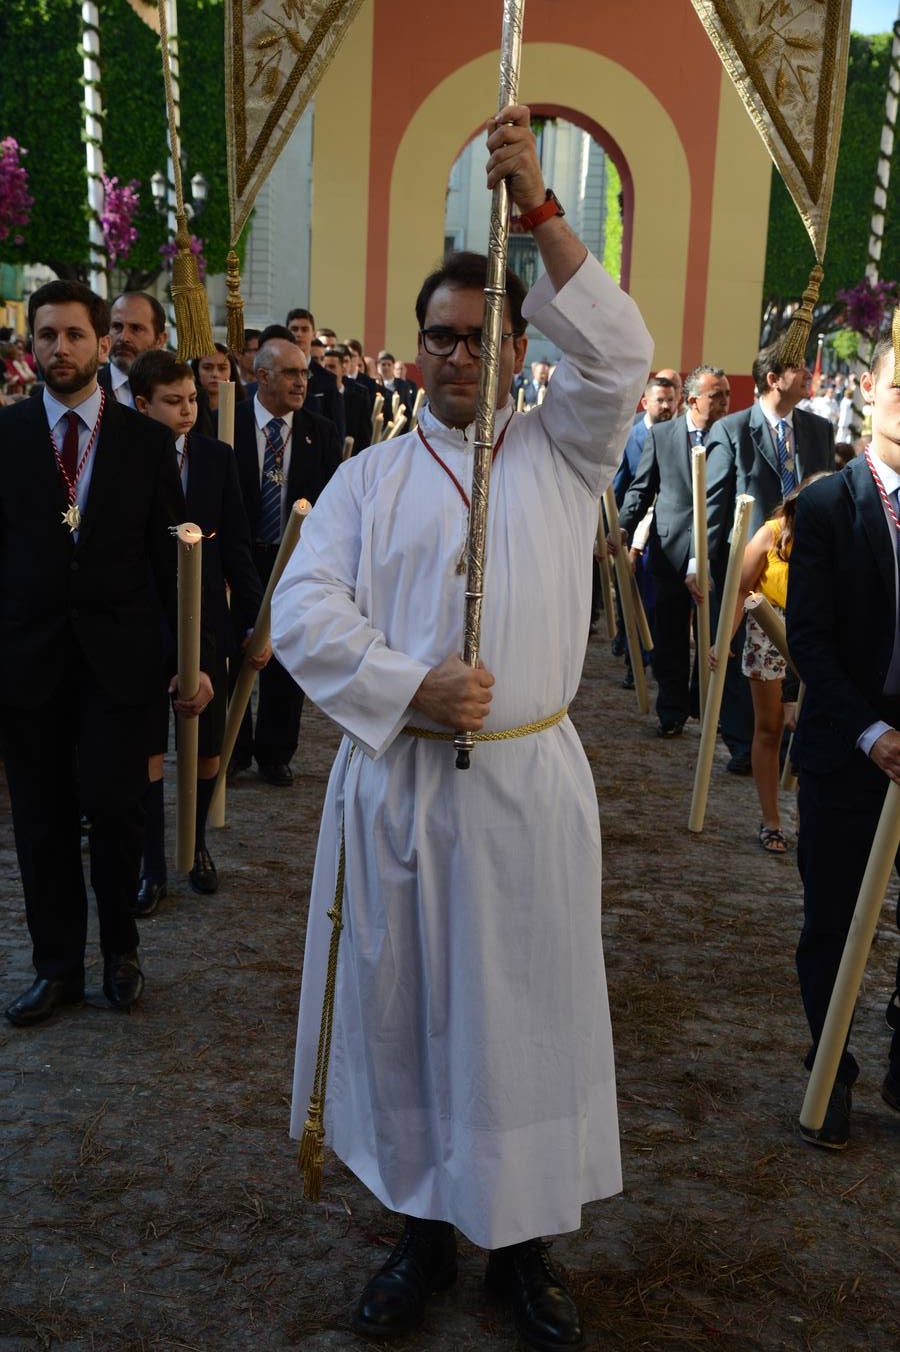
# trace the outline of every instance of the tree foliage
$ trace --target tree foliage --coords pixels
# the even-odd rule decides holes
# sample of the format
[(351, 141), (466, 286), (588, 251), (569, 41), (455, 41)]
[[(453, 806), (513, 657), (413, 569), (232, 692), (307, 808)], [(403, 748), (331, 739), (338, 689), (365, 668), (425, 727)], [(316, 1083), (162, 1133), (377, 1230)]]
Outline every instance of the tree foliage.
[[(88, 259), (87, 188), (84, 144), (82, 138), (82, 67), (79, 0), (4, 0), (0, 10), (0, 48), (8, 54), (0, 89), (0, 134), (13, 136), (30, 151), (26, 163), (35, 206), (21, 246), (0, 243), (0, 262), (46, 262), (59, 272), (86, 267)], [(140, 180), (141, 205), (135, 220), (139, 235), (129, 257), (129, 268), (150, 276), (161, 265), (159, 247), (167, 241), (166, 224), (154, 208), (149, 182), (155, 170), (165, 172), (167, 163), (165, 99), (159, 39), (124, 0), (104, 0), (100, 6), (100, 62), (104, 125), (103, 149), (106, 172), (122, 181)], [(209, 183), (208, 205), (193, 229), (206, 243), (205, 252), (212, 271), (224, 271), (229, 232), (224, 114), (224, 0), (178, 0), (182, 150), (187, 159), (187, 178), (200, 171)]]
[[(838, 291), (853, 287), (864, 275), (887, 84), (891, 35), (867, 36), (852, 34), (846, 99), (835, 187), (824, 262), (825, 276), (820, 298), (824, 306), (833, 306)], [(797, 303), (805, 287), (814, 258), (809, 238), (793, 202), (777, 171), (773, 170), (764, 289), (766, 300), (780, 305)], [(894, 277), (900, 257), (900, 133), (893, 154), (891, 187), (882, 252), (882, 273)]]

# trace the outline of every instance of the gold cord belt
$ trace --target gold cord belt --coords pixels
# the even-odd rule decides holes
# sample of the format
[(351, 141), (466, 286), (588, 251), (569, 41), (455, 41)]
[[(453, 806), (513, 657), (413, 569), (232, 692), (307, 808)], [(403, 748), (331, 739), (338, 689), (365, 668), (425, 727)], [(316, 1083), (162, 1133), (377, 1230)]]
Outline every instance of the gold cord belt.
[[(522, 737), (543, 731), (559, 723), (566, 717), (568, 710), (567, 706), (555, 713), (541, 720), (504, 730), (480, 732), (474, 732), (472, 736), (476, 742), (502, 741)], [(401, 730), (403, 735), (429, 740), (453, 742), (456, 733), (428, 729), (407, 725)]]

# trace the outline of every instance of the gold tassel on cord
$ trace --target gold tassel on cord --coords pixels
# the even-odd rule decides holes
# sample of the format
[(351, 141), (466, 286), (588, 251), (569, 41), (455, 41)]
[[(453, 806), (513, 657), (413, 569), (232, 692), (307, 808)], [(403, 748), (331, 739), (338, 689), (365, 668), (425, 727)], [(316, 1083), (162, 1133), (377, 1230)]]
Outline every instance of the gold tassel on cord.
[(894, 375), (892, 383), (892, 387), (900, 387), (900, 306), (894, 310), (892, 325), (892, 337), (894, 356)]
[(215, 350), (206, 293), (200, 280), (197, 260), (190, 247), (190, 235), (184, 204), (178, 130), (172, 79), (166, 8), (166, 0), (158, 0), (159, 28), (174, 188), (175, 192), (176, 253), (172, 263), (171, 291), (178, 336), (178, 360), (184, 361), (209, 355)]
[(176, 239), (177, 251), (172, 264), (171, 294), (175, 312), (178, 341), (178, 359), (182, 362), (205, 356), (214, 351), (214, 341), (210, 321), (207, 294), (200, 280), (196, 256), (192, 253), (186, 215), (176, 214)]
[(334, 903), (326, 914), (332, 923), (314, 1081), (298, 1155), (298, 1167), (304, 1176), (304, 1196), (311, 1201), (318, 1201), (321, 1193), (324, 1153), (324, 1111), (331, 1044), (336, 985), (337, 965), (340, 935), (343, 927), (342, 916), (345, 873), (345, 849), (344, 824), (342, 818)]
[(244, 329), (243, 302), (240, 292), (240, 273), (239, 260), (233, 248), (228, 254), (226, 267), (227, 307), (227, 347), (236, 355), (242, 354), (244, 345)]
[(803, 293), (802, 302), (793, 316), (789, 327), (779, 342), (779, 358), (785, 366), (798, 369), (804, 366), (806, 350), (813, 323), (813, 312), (819, 298), (819, 289), (824, 276), (822, 267), (817, 262), (811, 271), (807, 288)]

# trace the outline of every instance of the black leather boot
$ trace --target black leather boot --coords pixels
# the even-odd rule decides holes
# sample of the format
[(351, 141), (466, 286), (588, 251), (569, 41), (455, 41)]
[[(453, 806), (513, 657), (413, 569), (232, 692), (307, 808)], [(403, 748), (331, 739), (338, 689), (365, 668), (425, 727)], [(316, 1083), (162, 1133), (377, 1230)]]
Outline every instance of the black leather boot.
[(540, 1352), (570, 1352), (585, 1346), (578, 1310), (561, 1274), (550, 1259), (547, 1243), (537, 1238), (520, 1244), (492, 1251), (489, 1258), (485, 1281), (490, 1290), (511, 1303), (517, 1330), (523, 1341)]
[(404, 1233), (385, 1263), (366, 1285), (352, 1319), (352, 1326), (357, 1333), (374, 1337), (389, 1338), (419, 1327), (423, 1319), (428, 1295), (452, 1285), (457, 1275), (455, 1231), (452, 1225), (445, 1222), (405, 1217)]

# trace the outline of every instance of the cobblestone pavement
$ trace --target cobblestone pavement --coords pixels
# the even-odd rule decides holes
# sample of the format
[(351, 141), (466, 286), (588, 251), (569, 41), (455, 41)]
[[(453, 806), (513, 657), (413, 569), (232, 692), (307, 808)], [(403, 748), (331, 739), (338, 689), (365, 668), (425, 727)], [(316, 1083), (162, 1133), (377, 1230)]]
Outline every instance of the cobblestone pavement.
[[(593, 636), (574, 716), (594, 768), (604, 831), (604, 922), (617, 1058), (625, 1181), (623, 1196), (585, 1207), (581, 1232), (555, 1242), (583, 1305), (590, 1349), (851, 1352), (900, 1348), (900, 1118), (879, 1101), (888, 1037), (882, 1016), (899, 948), (892, 901), (885, 906), (853, 1034), (864, 1070), (855, 1095), (854, 1139), (843, 1156), (809, 1149), (796, 1136), (806, 1034), (792, 966), (801, 904), (794, 859), (765, 856), (754, 839), (758, 816), (752, 782), (725, 774), (725, 751), (718, 749), (705, 831), (691, 837), (686, 824), (699, 733), (695, 723), (671, 743), (654, 738), (655, 719), (639, 716), (604, 636)], [(129, 1016), (110, 1011), (102, 1001), (95, 929), (91, 936), (88, 1003), (33, 1031), (0, 1028), (0, 1352), (44, 1348), (89, 1352), (361, 1351), (348, 1315), (366, 1274), (380, 1263), (396, 1227), (351, 1175), (330, 1158), (320, 1204), (303, 1203), (286, 1125), (305, 918), (318, 818), (336, 734), (316, 709), (307, 709), (294, 789), (276, 790), (245, 773), (229, 793), (229, 825), (209, 839), (223, 882), (217, 897), (200, 900), (181, 882), (141, 931), (147, 994)], [(506, 1315), (482, 1291), (483, 1256), (464, 1242), (459, 1284), (432, 1304), (424, 1331), (398, 1344), (405, 1352), (511, 1352), (517, 1346)], [(0, 997), (5, 1005), (32, 974), (5, 790), (0, 780)]]

